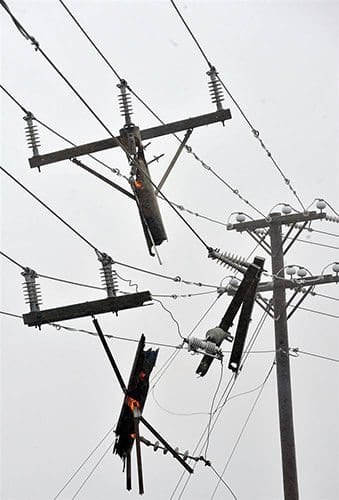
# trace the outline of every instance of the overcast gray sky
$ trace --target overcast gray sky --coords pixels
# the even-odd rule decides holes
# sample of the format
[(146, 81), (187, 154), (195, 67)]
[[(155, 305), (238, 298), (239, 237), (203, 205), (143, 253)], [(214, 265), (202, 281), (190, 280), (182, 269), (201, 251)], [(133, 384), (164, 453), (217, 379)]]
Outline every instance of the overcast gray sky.
[[(315, 198), (324, 198), (338, 210), (338, 31), (339, 2), (179, 1), (179, 7), (211, 61), (267, 145), (307, 208)], [(1, 500), (52, 500), (78, 466), (119, 418), (122, 394), (97, 337), (44, 325), (40, 331), (24, 326), (21, 319), (2, 315), (2, 473)], [(166, 203), (159, 202), (169, 240), (158, 249), (164, 265), (148, 255), (136, 208), (129, 199), (67, 161), (32, 171), (27, 163), (31, 153), (25, 141), (23, 112), (2, 92), (1, 99), (2, 166), (20, 180), (98, 248), (120, 262), (169, 276), (217, 286), (232, 273), (209, 259), (205, 248)], [(208, 92), (207, 65), (169, 2), (87, 1), (67, 0), (67, 4), (118, 72), (166, 123), (214, 111)], [(168, 198), (192, 211), (226, 224), (231, 213), (242, 210), (255, 219), (282, 201), (300, 211), (298, 202), (227, 95), (223, 104), (231, 109), (233, 120), (195, 130), (189, 143), (197, 155), (256, 208), (252, 209), (185, 151), (180, 158), (163, 189)], [(338, 363), (302, 354), (291, 361), (300, 498), (304, 500), (336, 500), (339, 496)], [(2, 173), (2, 251), (41, 274), (100, 286), (99, 267), (95, 252)], [(106, 133), (37, 51), (21, 35), (3, 9), (1, 13), (1, 82), (27, 110), (69, 139), (79, 144), (108, 137)], [(112, 131), (117, 134), (124, 123), (118, 108), (117, 79), (94, 51), (58, 1), (7, 0), (11, 10)], [(193, 452), (208, 422), (208, 414), (220, 377), (220, 363), (214, 362), (206, 378), (196, 378), (195, 371), (201, 357), (181, 350), (149, 395), (144, 414), (174, 447)], [(273, 370), (223, 476), (239, 500), (280, 500), (283, 496), (275, 374)], [(186, 477), (177, 485), (183, 469), (171, 456), (143, 447), (145, 499), (211, 499), (219, 478), (200, 462), (185, 487)], [(217, 296), (215, 289), (179, 283), (115, 265), (118, 275), (155, 295), (179, 295), (160, 299), (179, 324), (182, 335), (187, 337)], [(289, 322), (290, 347), (328, 357), (339, 359), (338, 312), (337, 301), (316, 295), (307, 297), (302, 306), (328, 315), (298, 309)], [(150, 342), (180, 345), (177, 324), (155, 300), (152, 306), (121, 312), (118, 317), (107, 314), (99, 318), (105, 333), (136, 340), (144, 333)], [(258, 391), (227, 401), (211, 433), (207, 457), (221, 474), (257, 396)], [(138, 498), (134, 459), (134, 490), (126, 493), (121, 460), (109, 452), (78, 494), (78, 499), (97, 500)], [(267, 318), (230, 396), (255, 389), (263, 382), (274, 359), (274, 329), (271, 318)], [(316, 232), (305, 232), (287, 255), (285, 263), (303, 265), (316, 275), (338, 258), (338, 237)], [(224, 225), (181, 212), (208, 245), (246, 257), (256, 246), (249, 236), (226, 230)], [(40, 278), (44, 309), (105, 297), (105, 292)], [(28, 311), (22, 291), (20, 269), (2, 257), (1, 310), (20, 315)], [(147, 158), (164, 153), (160, 162), (151, 164), (151, 175), (158, 183), (178, 146), (174, 138), (153, 139), (147, 150)], [(114, 438), (113, 431), (58, 498), (72, 498)], [(123, 375), (127, 380), (137, 343), (118, 339), (109, 341)], [(208, 329), (218, 324), (231, 299), (223, 294), (193, 334), (202, 339)], [(96, 156), (128, 177), (129, 167), (123, 152), (113, 149)], [(154, 117), (133, 97), (134, 122), (142, 128), (158, 125)], [(42, 154), (66, 147), (64, 142), (39, 126)], [(128, 183), (85, 156), (83, 161), (128, 189)], [(217, 403), (231, 377), (226, 353)], [(338, 234), (337, 223), (314, 222), (312, 229)], [(90, 318), (62, 323), (76, 329), (93, 330)], [(339, 299), (336, 284), (316, 287), (315, 292)], [(174, 351), (161, 346), (155, 374)], [(248, 335), (252, 336), (263, 312), (256, 305)], [(214, 499), (233, 498), (224, 485), (220, 483)], [(135, 291), (119, 279), (120, 291)], [(152, 436), (143, 428), (142, 434), (153, 441)], [(212, 292), (206, 295), (186, 296), (200, 292)], [(262, 248), (254, 253), (266, 257)], [(200, 446), (194, 454), (204, 454)], [(269, 257), (265, 267), (270, 272)]]

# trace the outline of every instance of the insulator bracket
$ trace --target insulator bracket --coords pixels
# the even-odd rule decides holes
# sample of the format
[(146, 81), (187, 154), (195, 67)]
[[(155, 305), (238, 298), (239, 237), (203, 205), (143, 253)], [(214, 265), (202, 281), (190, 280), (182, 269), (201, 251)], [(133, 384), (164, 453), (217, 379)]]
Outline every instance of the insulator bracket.
[(224, 99), (222, 87), (220, 82), (217, 76), (218, 74), (215, 67), (211, 67), (211, 68), (207, 73), (207, 74), (210, 78), (210, 80), (208, 84), (210, 93), (212, 100), (212, 104), (216, 104), (217, 110), (221, 110), (223, 109), (222, 102)]
[(120, 111), (121, 115), (125, 118), (125, 126), (129, 126), (133, 125), (131, 118), (131, 116), (133, 113), (133, 108), (132, 106), (130, 93), (128, 91), (128, 85), (126, 81), (127, 80), (121, 80), (119, 84), (117, 84), (117, 86), (120, 90), (121, 92), (118, 97), (119, 99), (119, 103)]
[(40, 285), (36, 283), (36, 278), (38, 278), (38, 274), (33, 270), (27, 267), (21, 274), (25, 278), (25, 282), (23, 283), (25, 299), (25, 302), (29, 304), (31, 312), (38, 311), (40, 310), (40, 305), (42, 302), (41, 298)]
[(117, 295), (118, 287), (116, 272), (112, 269), (112, 265), (114, 262), (112, 258), (108, 254), (97, 251), (98, 260), (102, 263), (102, 267), (100, 271), (102, 283), (105, 287), (107, 292), (107, 297), (113, 297)]
[(34, 116), (31, 112), (27, 112), (26, 117), (25, 115), (23, 119), (27, 122), (27, 127), (26, 125), (25, 130), (26, 138), (28, 143), (28, 147), (32, 149), (33, 151), (33, 156), (39, 156), (39, 151), (38, 147), (41, 145), (40, 142), (37, 125), (33, 123), (34, 117)]

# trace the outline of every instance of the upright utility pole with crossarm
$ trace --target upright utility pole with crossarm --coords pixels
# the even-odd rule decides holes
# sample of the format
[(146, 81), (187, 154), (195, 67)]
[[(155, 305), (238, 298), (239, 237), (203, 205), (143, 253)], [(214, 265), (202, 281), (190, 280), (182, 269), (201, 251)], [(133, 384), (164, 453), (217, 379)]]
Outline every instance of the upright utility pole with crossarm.
[[(273, 290), (272, 304), (268, 301), (266, 302), (269, 313), (273, 312), (275, 336), (277, 381), (279, 414), (281, 449), (283, 474), (284, 496), (285, 500), (297, 500), (299, 496), (298, 489), (297, 466), (294, 433), (292, 399), (289, 353), (288, 329), (287, 322), (289, 318), (315, 285), (339, 281), (338, 275), (308, 277), (295, 281), (285, 279), (285, 271), (284, 256), (300, 233), (311, 220), (326, 219), (326, 214), (322, 212), (307, 212), (303, 213), (282, 215), (281, 213), (272, 213), (265, 219), (242, 222), (229, 225), (228, 229), (240, 232), (246, 232), (257, 241), (266, 252), (270, 254), (272, 265), (272, 283), (259, 283), (258, 292)], [(287, 316), (287, 306), (290, 302), (286, 303), (286, 289), (296, 289), (295, 294), (307, 286), (305, 293), (291, 313)], [(290, 242), (287, 241), (294, 228), (299, 228)], [(282, 226), (290, 226), (284, 238), (282, 232)], [(270, 242), (265, 240), (268, 235)], [(295, 225), (302, 223), (301, 227)]]

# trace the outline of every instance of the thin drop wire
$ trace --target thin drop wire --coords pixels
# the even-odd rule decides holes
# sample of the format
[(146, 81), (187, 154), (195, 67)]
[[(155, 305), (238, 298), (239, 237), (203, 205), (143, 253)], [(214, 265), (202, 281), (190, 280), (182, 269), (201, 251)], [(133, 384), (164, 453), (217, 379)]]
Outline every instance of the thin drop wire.
[(181, 339), (184, 339), (183, 335), (182, 335), (179, 323), (175, 318), (172, 312), (167, 308), (164, 305), (159, 299), (155, 299), (153, 298), (154, 301), (160, 303), (161, 307), (168, 313), (173, 321), (176, 325), (178, 333)]

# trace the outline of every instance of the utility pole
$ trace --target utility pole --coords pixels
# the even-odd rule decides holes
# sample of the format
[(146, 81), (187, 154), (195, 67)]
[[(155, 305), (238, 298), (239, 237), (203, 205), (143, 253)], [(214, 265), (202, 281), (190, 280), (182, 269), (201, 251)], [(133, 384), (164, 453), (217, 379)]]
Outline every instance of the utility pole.
[(294, 433), (290, 371), (289, 348), (286, 306), (286, 294), (285, 290), (281, 284), (281, 278), (285, 277), (284, 268), (284, 262), (281, 223), (274, 223), (274, 216), (270, 228), (271, 255), (273, 282), (273, 301), (276, 357), (276, 364), (278, 391), (279, 421), (280, 425), (281, 447), (285, 498), (291, 500), (297, 500), (299, 497)]
[[(291, 280), (285, 279), (284, 265), (284, 256), (302, 231), (311, 220), (328, 218), (324, 212), (308, 212), (293, 214), (285, 212), (284, 216), (280, 213), (272, 213), (265, 219), (253, 220), (229, 225), (227, 230), (235, 230), (239, 232), (247, 232), (271, 257), (273, 279), (271, 283), (261, 283), (258, 287), (258, 293), (273, 290), (272, 305), (267, 300), (266, 305), (268, 312), (273, 308), (273, 314), (275, 334), (277, 383), (281, 449), (283, 476), (284, 496), (285, 500), (299, 500), (294, 432), (291, 382), (289, 356), (288, 328), (287, 321), (315, 285), (339, 281), (338, 272), (335, 276), (329, 275), (306, 277), (303, 272), (299, 280)], [(287, 317), (287, 307), (298, 292), (305, 289), (304, 286), (308, 288), (293, 310)], [(286, 289), (295, 289), (295, 292), (290, 300), (286, 304)], [(290, 227), (283, 238), (281, 228), (286, 225)], [(290, 242), (287, 241), (294, 229), (298, 230)], [(268, 235), (270, 242), (265, 240)], [(219, 256), (217, 260), (222, 260)]]

